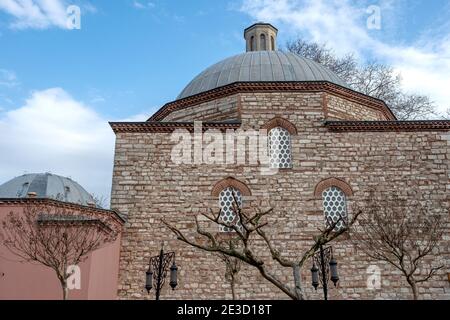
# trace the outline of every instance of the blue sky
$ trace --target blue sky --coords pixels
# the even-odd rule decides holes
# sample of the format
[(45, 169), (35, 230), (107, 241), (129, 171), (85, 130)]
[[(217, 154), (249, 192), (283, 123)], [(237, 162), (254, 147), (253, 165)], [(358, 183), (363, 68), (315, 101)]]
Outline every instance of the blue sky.
[(228, 1), (154, 1), (152, 6), (143, 1), (147, 8), (138, 8), (134, 6), (135, 1), (123, 0), (92, 2), (96, 9), (96, 13), (88, 12), (82, 15), (81, 30), (63, 30), (59, 28), (15, 30), (9, 30), (8, 25), (13, 18), (4, 12), (0, 14), (0, 47), (0, 68), (13, 71), (21, 85), (13, 90), (2, 90), (14, 103), (1, 103), (5, 107), (14, 106), (26, 97), (28, 90), (40, 90), (52, 87), (61, 87), (86, 103), (90, 103), (99, 111), (112, 118), (123, 117), (141, 112), (151, 112), (157, 106), (174, 99), (186, 83), (197, 73), (208, 65), (222, 58), (242, 51), (243, 43), (241, 37), (243, 28), (251, 22), (251, 18), (244, 14), (231, 10)]
[[(224, 58), (244, 51), (243, 29), (256, 21), (272, 22), (279, 30), (278, 44), (282, 46), (290, 39), (301, 36), (307, 39), (327, 43), (340, 55), (352, 50), (361, 60), (376, 59), (390, 64), (403, 75), (405, 90), (429, 94), (443, 110), (450, 106), (450, 5), (448, 0), (418, 1), (392, 0), (372, 1), (328, 0), (193, 0), (189, 1), (173, 0), (98, 0), (0, 0), (0, 133), (1, 137), (0, 150), (6, 150), (0, 157), (0, 183), (25, 172), (48, 171), (73, 177), (92, 192), (109, 196), (114, 136), (106, 124), (108, 120), (143, 120), (165, 103), (174, 100), (183, 87), (197, 74), (210, 65)], [(81, 30), (68, 30), (65, 26), (65, 10), (71, 3), (81, 7)], [(381, 30), (370, 30), (366, 28), (367, 8), (371, 5), (378, 5), (381, 11)]]

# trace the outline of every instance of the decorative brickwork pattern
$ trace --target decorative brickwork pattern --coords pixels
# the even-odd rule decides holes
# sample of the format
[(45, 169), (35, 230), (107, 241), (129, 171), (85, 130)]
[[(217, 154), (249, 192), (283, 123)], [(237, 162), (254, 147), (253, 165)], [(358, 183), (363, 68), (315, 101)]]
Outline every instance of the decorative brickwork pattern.
[(238, 82), (218, 88), (202, 93), (172, 102), (165, 105), (152, 116), (148, 121), (160, 121), (164, 119), (172, 112), (191, 107), (207, 102), (213, 101), (238, 93), (291, 92), (326, 92), (341, 97), (347, 101), (355, 103), (379, 110), (383, 115), (385, 120), (396, 120), (394, 115), (383, 101), (335, 84), (327, 82), (318, 82), (312, 81), (310, 82), (255, 82), (251, 83), (247, 82)]
[(340, 179), (336, 178), (329, 178), (324, 180), (323, 180), (317, 184), (314, 191), (314, 195), (317, 199), (318, 198), (322, 197), (323, 192), (331, 187), (337, 187), (341, 190), (342, 190), (345, 195), (349, 197), (353, 195), (353, 192), (350, 186), (344, 181)]
[(424, 121), (326, 121), (325, 124), (331, 131), (340, 132), (352, 132), (360, 131), (364, 132), (393, 131), (401, 132), (410, 131), (441, 131), (448, 132), (450, 129), (450, 120), (426, 120)]
[(251, 192), (247, 185), (244, 183), (232, 177), (228, 177), (220, 181), (215, 184), (212, 190), (211, 195), (215, 197), (218, 197), (222, 191), (223, 190), (227, 188), (232, 187), (236, 189), (244, 196), (251, 196)]
[[(109, 122), (110, 125), (115, 133), (124, 132), (158, 133), (156, 132), (165, 133), (171, 133), (177, 129), (185, 129), (189, 131), (194, 131), (194, 122)], [(210, 129), (217, 129), (223, 131), (229, 129), (238, 129), (240, 126), (240, 122), (205, 122), (201, 124), (204, 131)]]
[(266, 123), (262, 128), (267, 130), (268, 131), (276, 127), (280, 127), (285, 129), (292, 135), (296, 135), (297, 133), (297, 129), (294, 124), (285, 119), (281, 117), (275, 117)]

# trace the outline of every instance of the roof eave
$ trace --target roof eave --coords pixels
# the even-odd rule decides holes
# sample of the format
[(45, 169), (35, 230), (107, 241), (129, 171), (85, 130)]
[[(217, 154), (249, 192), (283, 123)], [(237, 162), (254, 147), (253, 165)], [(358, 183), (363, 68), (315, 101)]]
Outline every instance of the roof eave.
[(17, 204), (34, 203), (41, 204), (58, 205), (71, 208), (78, 209), (93, 211), (107, 213), (111, 213), (122, 222), (122, 224), (126, 222), (126, 220), (117, 210), (106, 209), (94, 207), (73, 203), (60, 201), (58, 200), (46, 198), (0, 198), (0, 206), (4, 205)]
[[(275, 91), (333, 91), (336, 93), (341, 92), (354, 97), (358, 100), (365, 101), (373, 105), (378, 105), (379, 109), (384, 112), (387, 118), (394, 121), (398, 119), (383, 100), (364, 94), (347, 87), (328, 81), (322, 81), (292, 81), (274, 82), (270, 81), (248, 82), (236, 82), (232, 83), (187, 97), (166, 103), (146, 121), (159, 121), (179, 107), (181, 109), (187, 107), (194, 106), (200, 103), (206, 102), (237, 93), (247, 92), (250, 86), (252, 92)], [(169, 109), (174, 109), (169, 111)]]

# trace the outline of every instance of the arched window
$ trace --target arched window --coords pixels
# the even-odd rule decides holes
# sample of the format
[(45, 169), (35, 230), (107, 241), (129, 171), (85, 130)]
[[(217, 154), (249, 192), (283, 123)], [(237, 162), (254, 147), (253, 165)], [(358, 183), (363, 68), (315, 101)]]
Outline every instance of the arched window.
[(271, 168), (292, 168), (292, 156), (291, 135), (288, 130), (278, 126), (271, 129), (268, 134), (269, 152), (270, 164)]
[(275, 49), (275, 41), (273, 36), (271, 36), (271, 50), (274, 51)]
[[(240, 191), (236, 188), (231, 186), (222, 190), (219, 195), (219, 205), (221, 210), (220, 217), (221, 221), (228, 224), (232, 224), (236, 223), (241, 230), (243, 228), (240, 226), (239, 217), (237, 217), (234, 208), (237, 205), (240, 209), (242, 206), (242, 196)], [(221, 224), (219, 230), (222, 232), (230, 232), (234, 231), (233, 229), (222, 225)]]
[(265, 34), (261, 34), (260, 37), (260, 50), (266, 50), (267, 47), (266, 42), (266, 38)]
[(346, 223), (347, 219), (347, 209), (346, 196), (344, 192), (339, 188), (335, 186), (332, 186), (322, 191), (323, 206), (326, 224), (328, 228), (334, 223), (336, 223), (342, 217), (343, 221), (339, 221), (336, 225), (335, 230), (338, 230), (344, 227), (344, 223)]
[(255, 49), (255, 37), (253, 36), (251, 36), (250, 41), (250, 51), (254, 51)]
[[(228, 177), (216, 183), (213, 188), (211, 193), (213, 197), (217, 197), (219, 201), (219, 208), (221, 209), (221, 213), (220, 217), (222, 221), (227, 223), (231, 223), (235, 222), (239, 225), (242, 232), (242, 227), (238, 221), (239, 217), (236, 217), (235, 211), (233, 209), (233, 204), (236, 205), (237, 204), (239, 208), (242, 208), (243, 202), (243, 197), (251, 196), (251, 192), (246, 184), (232, 177)], [(233, 229), (224, 226), (220, 226), (219, 230), (222, 232), (227, 232), (234, 231)]]

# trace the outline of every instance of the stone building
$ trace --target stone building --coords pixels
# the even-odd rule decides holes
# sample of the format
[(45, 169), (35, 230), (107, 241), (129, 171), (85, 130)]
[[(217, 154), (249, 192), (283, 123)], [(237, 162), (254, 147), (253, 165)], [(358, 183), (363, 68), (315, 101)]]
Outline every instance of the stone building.
[[(364, 200), (370, 187), (377, 186), (386, 192), (419, 190), (421, 199), (441, 207), (448, 220), (449, 195), (450, 121), (399, 121), (384, 102), (353, 90), (335, 74), (320, 64), (291, 53), (276, 51), (277, 29), (269, 24), (258, 23), (245, 30), (247, 52), (226, 59), (208, 68), (192, 80), (174, 101), (164, 105), (145, 122), (111, 123), (116, 139), (111, 207), (129, 217), (122, 235), (118, 294), (120, 299), (153, 298), (144, 291), (144, 279), (149, 257), (157, 254), (163, 241), (167, 250), (175, 251), (179, 272), (179, 285), (174, 292), (167, 285), (162, 294), (162, 299), (222, 299), (231, 297), (230, 286), (224, 278), (225, 267), (218, 257), (190, 247), (181, 242), (161, 223), (161, 218), (171, 222), (191, 237), (196, 237), (194, 217), (211, 209), (217, 212), (222, 209), (222, 218), (227, 219), (233, 214), (229, 209), (230, 191), (235, 191), (243, 208), (274, 208), (266, 232), (285, 257), (298, 257), (311, 243), (317, 229), (324, 226), (324, 216), (335, 218), (338, 213), (351, 216), (353, 204)], [(251, 163), (195, 161), (195, 148), (186, 161), (180, 163), (173, 160), (173, 149), (177, 142), (172, 134), (180, 129), (191, 133), (199, 120), (203, 130), (212, 129), (221, 132), (232, 130), (268, 129), (270, 167), (278, 169), (274, 174), (262, 174), (261, 163)], [(399, 273), (387, 264), (371, 261), (355, 247), (347, 235), (333, 243), (334, 254), (339, 263), (340, 284), (330, 292), (330, 299), (403, 299), (411, 297), (410, 289)], [(287, 298), (283, 293), (261, 277), (256, 269), (243, 266), (236, 289), (238, 299), (262, 299)], [(448, 231), (440, 243), (437, 254), (445, 266), (432, 280), (420, 286), (421, 298), (449, 299), (450, 247)], [(381, 290), (367, 289), (368, 267), (377, 265), (381, 271)], [(303, 286), (309, 299), (322, 299), (321, 292), (312, 290), (309, 266), (302, 271)], [(291, 270), (275, 265), (267, 256), (267, 262), (278, 277), (288, 283), (293, 283)], [(216, 228), (218, 233), (226, 230)]]

